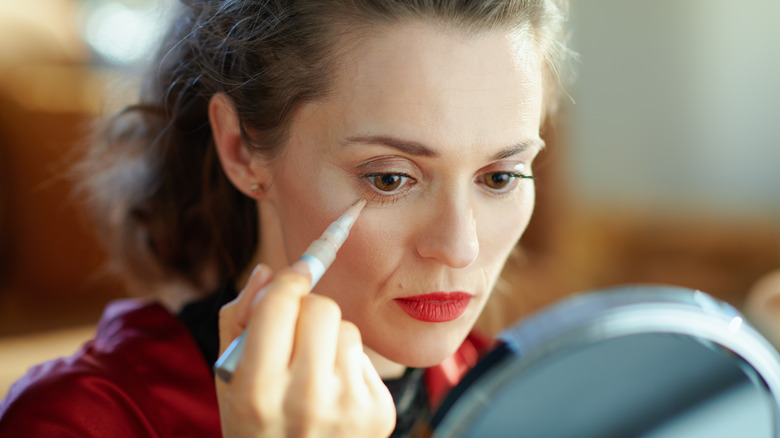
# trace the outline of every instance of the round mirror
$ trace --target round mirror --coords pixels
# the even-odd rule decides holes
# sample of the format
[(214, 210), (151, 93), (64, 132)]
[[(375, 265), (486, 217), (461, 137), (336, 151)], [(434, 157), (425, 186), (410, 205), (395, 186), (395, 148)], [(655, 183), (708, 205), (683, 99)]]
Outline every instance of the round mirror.
[(775, 437), (780, 429), (780, 357), (775, 349), (730, 306), (699, 291), (661, 286), (632, 286), (577, 295), (524, 320), (499, 336), (505, 342), (484, 358), (449, 395), (432, 419), (433, 437), (687, 437)]

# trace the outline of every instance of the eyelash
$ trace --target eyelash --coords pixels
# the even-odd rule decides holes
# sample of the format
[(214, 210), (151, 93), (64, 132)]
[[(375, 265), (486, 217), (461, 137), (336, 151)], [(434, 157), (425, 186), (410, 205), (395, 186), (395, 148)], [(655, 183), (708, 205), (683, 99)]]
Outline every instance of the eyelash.
[[(364, 191), (367, 199), (382, 204), (392, 203), (398, 201), (407, 195), (412, 188), (407, 186), (416, 184), (416, 180), (408, 174), (387, 172), (388, 173), (371, 173), (360, 176), (361, 180), (365, 181), (365, 186)], [(486, 191), (499, 198), (507, 195), (517, 188), (517, 182), (524, 179), (535, 180), (534, 176), (521, 173), (508, 171), (507, 172), (495, 171), (481, 174), (480, 178), (490, 175), (499, 174), (507, 175), (514, 180), (507, 183), (507, 187), (500, 189), (485, 188)], [(371, 180), (376, 177), (393, 176), (400, 177), (405, 179), (397, 189), (387, 192), (381, 192)], [(486, 184), (480, 183), (484, 186)]]
[[(488, 194), (500, 199), (511, 194), (519, 187), (519, 182), (522, 180), (532, 180), (536, 178), (534, 176), (517, 172), (507, 171), (492, 171), (483, 173), (478, 176), (478, 182)], [(488, 186), (484, 179), (493, 175), (507, 175), (512, 179), (507, 182), (505, 186), (500, 188), (493, 188)]]

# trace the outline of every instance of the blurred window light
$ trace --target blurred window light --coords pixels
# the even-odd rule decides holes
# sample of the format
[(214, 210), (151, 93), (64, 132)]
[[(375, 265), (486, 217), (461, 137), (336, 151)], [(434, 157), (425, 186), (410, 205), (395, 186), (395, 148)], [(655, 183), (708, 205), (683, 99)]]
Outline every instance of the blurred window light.
[(124, 65), (132, 64), (142, 60), (154, 51), (155, 46), (164, 31), (166, 12), (159, 1), (136, 1), (132, 3), (121, 1), (91, 1), (84, 4), (82, 28), (86, 42), (100, 57), (111, 64)]

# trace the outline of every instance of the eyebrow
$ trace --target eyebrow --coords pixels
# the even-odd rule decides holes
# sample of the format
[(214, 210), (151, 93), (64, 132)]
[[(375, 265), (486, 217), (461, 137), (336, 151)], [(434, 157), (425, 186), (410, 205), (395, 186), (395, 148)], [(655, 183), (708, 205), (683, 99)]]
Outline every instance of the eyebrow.
[(439, 155), (437, 152), (421, 143), (396, 138), (388, 136), (365, 136), (349, 137), (345, 139), (344, 145), (359, 144), (371, 144), (387, 146), (413, 156), (436, 157)]
[[(342, 144), (345, 146), (356, 144), (372, 144), (385, 146), (395, 149), (412, 156), (433, 157), (438, 157), (440, 154), (433, 149), (421, 143), (397, 138), (389, 136), (379, 135), (377, 136), (358, 136), (346, 138)], [(525, 140), (501, 150), (492, 156), (492, 160), (500, 160), (508, 158), (534, 147), (540, 150), (544, 148), (545, 142), (539, 137)]]

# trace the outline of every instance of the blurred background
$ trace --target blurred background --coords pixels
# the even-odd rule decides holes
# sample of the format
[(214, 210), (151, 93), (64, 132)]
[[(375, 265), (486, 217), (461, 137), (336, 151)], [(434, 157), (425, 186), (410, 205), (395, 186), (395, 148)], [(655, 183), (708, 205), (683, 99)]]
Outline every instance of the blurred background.
[[(570, 66), (577, 74), (560, 113), (544, 131), (549, 146), (537, 163), (538, 210), (522, 243), (523, 255), (507, 276), (510, 285), (480, 322), (489, 331), (574, 292), (627, 283), (665, 283), (701, 289), (740, 308), (755, 281), (780, 265), (780, 135), (780, 31), (774, 22), (780, 14), (780, 3), (775, 0), (657, 0), (653, 1), (573, 0), (571, 13), (572, 47), (580, 56)], [(0, 2), (0, 397), (29, 364), (74, 351), (90, 335), (105, 303), (126, 294), (122, 287), (103, 272), (104, 257), (82, 207), (74, 201), (67, 173), (93, 119), (127, 98), (137, 67), (150, 57), (172, 0), (29, 0), (25, 2)]]

